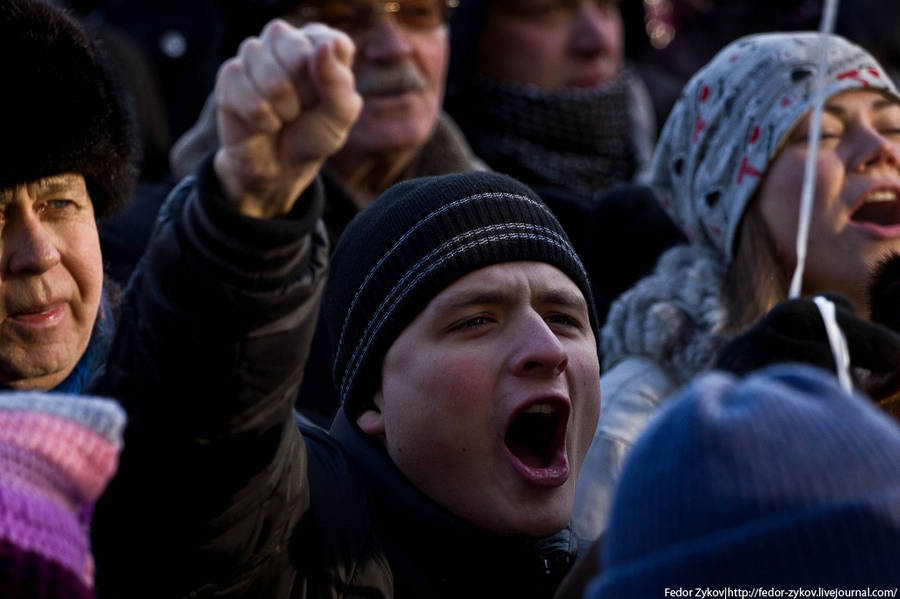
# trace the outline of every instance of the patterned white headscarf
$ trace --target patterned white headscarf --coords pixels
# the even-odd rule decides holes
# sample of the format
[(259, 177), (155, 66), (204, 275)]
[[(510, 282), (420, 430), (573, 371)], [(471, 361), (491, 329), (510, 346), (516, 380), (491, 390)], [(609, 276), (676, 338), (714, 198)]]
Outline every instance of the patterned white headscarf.
[[(692, 241), (717, 249), (730, 263), (740, 221), (767, 168), (796, 122), (813, 108), (821, 35), (818, 31), (760, 34), (743, 37), (724, 48), (689, 81), (667, 119), (659, 140), (652, 168), (651, 184), (657, 188), (664, 208)], [(839, 92), (861, 88), (881, 91), (900, 100), (897, 89), (884, 70), (869, 53), (838, 35), (830, 35), (829, 58), (825, 87), (827, 98)]]

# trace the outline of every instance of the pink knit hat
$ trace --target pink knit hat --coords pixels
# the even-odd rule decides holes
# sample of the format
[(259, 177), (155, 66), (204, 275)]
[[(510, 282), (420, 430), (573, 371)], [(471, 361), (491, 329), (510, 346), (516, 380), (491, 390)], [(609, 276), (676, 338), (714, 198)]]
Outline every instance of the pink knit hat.
[(125, 420), (124, 411), (112, 401), (82, 396), (34, 392), (0, 393), (0, 598), (92, 597), (94, 565), (89, 545), (89, 524), (94, 504), (116, 470)]

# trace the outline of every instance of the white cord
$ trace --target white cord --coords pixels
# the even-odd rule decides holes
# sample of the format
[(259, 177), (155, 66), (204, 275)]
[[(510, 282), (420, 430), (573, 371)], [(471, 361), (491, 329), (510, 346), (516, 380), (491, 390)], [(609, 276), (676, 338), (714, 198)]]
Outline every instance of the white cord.
[(789, 298), (800, 297), (807, 252), (809, 229), (812, 213), (815, 185), (817, 157), (820, 141), (820, 132), (822, 115), (825, 99), (825, 76), (828, 66), (828, 56), (829, 36), (833, 30), (837, 5), (837, 0), (825, 0), (824, 10), (820, 28), (821, 40), (819, 62), (816, 79), (814, 110), (812, 114), (800, 206), (796, 247), (797, 262), (790, 288)]
[[(825, 75), (828, 65), (829, 36), (833, 31), (838, 0), (825, 0), (820, 28), (821, 40), (819, 62), (816, 79), (814, 110), (812, 114), (798, 221), (796, 248), (797, 262), (791, 284), (789, 297), (794, 298), (801, 296), (804, 272), (807, 255), (809, 230), (812, 214), (816, 175), (817, 159), (820, 141), (822, 115), (825, 101)], [(839, 383), (846, 392), (852, 392), (852, 381), (850, 375), (850, 358), (846, 340), (836, 320), (836, 312), (834, 304), (822, 296), (818, 296), (813, 299), (822, 317), (833, 355)]]
[(849, 349), (845, 338), (837, 322), (835, 305), (829, 300), (822, 296), (816, 296), (813, 300), (817, 306), (822, 317), (835, 361), (835, 365), (839, 382), (842, 388), (848, 393), (852, 393), (852, 383), (849, 372), (850, 362)]

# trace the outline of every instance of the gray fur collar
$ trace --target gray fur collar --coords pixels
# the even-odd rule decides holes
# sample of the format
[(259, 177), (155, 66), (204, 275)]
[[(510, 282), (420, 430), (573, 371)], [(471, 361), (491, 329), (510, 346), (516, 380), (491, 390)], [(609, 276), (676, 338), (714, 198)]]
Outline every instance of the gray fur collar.
[(701, 245), (678, 245), (662, 255), (654, 272), (641, 280), (613, 304), (601, 335), (604, 371), (626, 357), (641, 357), (657, 362), (680, 386), (700, 371), (708, 367), (727, 338), (722, 331), (726, 321), (720, 290), (726, 267), (718, 253)]

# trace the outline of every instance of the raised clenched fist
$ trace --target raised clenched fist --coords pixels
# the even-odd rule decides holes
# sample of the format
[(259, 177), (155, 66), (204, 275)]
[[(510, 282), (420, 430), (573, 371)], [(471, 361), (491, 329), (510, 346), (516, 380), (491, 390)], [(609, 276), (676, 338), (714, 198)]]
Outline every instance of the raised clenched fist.
[(224, 191), (242, 214), (259, 218), (271, 218), (286, 214), (315, 177), (324, 160), (342, 146), (362, 107), (362, 99), (356, 91), (352, 71), (354, 44), (344, 33), (320, 24), (312, 24), (297, 28), (277, 19), (267, 24), (260, 36), (245, 39), (235, 57), (225, 62), (220, 69), (216, 81), (217, 125), (221, 145), (215, 156), (214, 167)]

